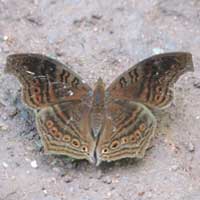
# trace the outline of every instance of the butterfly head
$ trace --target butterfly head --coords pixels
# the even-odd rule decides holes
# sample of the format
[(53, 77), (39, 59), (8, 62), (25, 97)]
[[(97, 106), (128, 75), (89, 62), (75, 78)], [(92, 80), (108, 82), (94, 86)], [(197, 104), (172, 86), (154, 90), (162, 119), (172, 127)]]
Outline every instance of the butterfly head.
[(104, 103), (105, 89), (105, 85), (102, 79), (100, 78), (99, 78), (95, 85), (93, 95), (93, 106), (98, 107), (103, 107)]
[(105, 83), (104, 83), (102, 78), (100, 77), (95, 84), (95, 90), (97, 88), (101, 88), (105, 89)]

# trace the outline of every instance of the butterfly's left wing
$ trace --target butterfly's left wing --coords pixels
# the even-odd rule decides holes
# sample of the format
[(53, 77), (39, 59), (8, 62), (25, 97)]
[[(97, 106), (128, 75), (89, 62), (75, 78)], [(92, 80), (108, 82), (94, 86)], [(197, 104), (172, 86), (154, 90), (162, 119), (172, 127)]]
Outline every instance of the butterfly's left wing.
[(156, 119), (148, 108), (139, 103), (129, 101), (125, 100), (116, 100), (109, 103), (106, 107), (106, 117), (105, 124), (97, 142), (96, 154), (97, 160), (97, 165), (102, 161), (112, 161), (127, 157), (134, 158), (134, 157), (138, 158), (142, 158), (145, 152), (149, 145), (150, 141), (153, 136), (156, 125)]
[(190, 53), (180, 52), (175, 52), (173, 53), (168, 53), (156, 55), (142, 61), (137, 64), (124, 73), (120, 76), (109, 86), (107, 90), (108, 96), (114, 99), (126, 99), (142, 103), (150, 107), (162, 108), (169, 104), (172, 100), (173, 96), (172, 86), (182, 74), (188, 71), (193, 71), (192, 55)]
[(85, 103), (78, 100), (72, 100), (74, 101), (69, 101), (56, 104), (42, 109), (36, 113), (36, 120), (37, 128), (43, 143), (44, 147), (46, 153), (65, 155), (78, 159), (88, 159), (91, 163), (95, 162), (94, 154), (95, 146), (95, 142), (91, 134), (89, 127), (89, 116), (90, 106)]
[(22, 95), (24, 101), (29, 107), (39, 109), (61, 102), (72, 100), (79, 100), (84, 97), (89, 95), (92, 91), (90, 87), (74, 72), (65, 65), (61, 63), (56, 60), (40, 54), (14, 54), (8, 56), (7, 61), (5, 72), (10, 73), (16, 76), (22, 85), (23, 90)]

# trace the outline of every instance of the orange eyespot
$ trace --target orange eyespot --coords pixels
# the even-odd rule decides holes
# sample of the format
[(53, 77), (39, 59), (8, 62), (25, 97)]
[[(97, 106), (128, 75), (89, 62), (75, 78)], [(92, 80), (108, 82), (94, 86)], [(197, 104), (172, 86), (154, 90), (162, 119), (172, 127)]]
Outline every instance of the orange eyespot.
[(155, 99), (156, 102), (160, 102), (162, 98), (163, 97), (159, 95), (155, 95), (154, 99)]
[(71, 138), (70, 135), (66, 135), (68, 134), (64, 135), (62, 139), (63, 139), (64, 142), (70, 142)]
[(102, 154), (104, 154), (108, 153), (109, 149), (108, 151), (108, 148), (104, 148), (103, 150), (102, 148)]
[(80, 143), (78, 139), (73, 139), (72, 141), (72, 145), (75, 147), (80, 147)]
[(118, 147), (119, 145), (119, 141), (115, 140), (117, 141), (113, 141), (110, 147), (112, 148), (110, 149), (114, 149)]
[(128, 137), (122, 137), (121, 140), (121, 144), (125, 144), (128, 143)]
[(54, 134), (58, 132), (57, 128), (56, 127), (52, 127), (50, 130), (51, 133)]
[(52, 127), (49, 131), (51, 134), (52, 135), (54, 136), (58, 131), (59, 130), (55, 127)]
[(49, 120), (47, 120), (46, 124), (47, 128), (52, 128), (54, 124), (53, 121)]
[(144, 123), (143, 123), (139, 125), (139, 129), (142, 133), (144, 131), (146, 127)]
[(135, 137), (138, 139), (140, 137), (141, 133), (139, 130), (136, 130), (134, 133)]
[(57, 139), (61, 139), (62, 137), (62, 133), (58, 131), (59, 130), (55, 127), (52, 127), (50, 130), (50, 134)]
[(55, 138), (60, 140), (62, 137), (62, 133), (61, 132), (57, 132), (54, 134)]
[(35, 93), (38, 94), (39, 94), (41, 90), (40, 89), (39, 87), (35, 87), (34, 90)]
[(38, 103), (41, 102), (41, 96), (39, 95), (37, 95), (36, 94), (35, 99)]
[(130, 136), (130, 141), (132, 142), (136, 142), (137, 140), (136, 136), (134, 135), (136, 134), (134, 134)]
[(88, 152), (88, 150), (87, 146), (82, 146), (82, 151), (84, 152)]

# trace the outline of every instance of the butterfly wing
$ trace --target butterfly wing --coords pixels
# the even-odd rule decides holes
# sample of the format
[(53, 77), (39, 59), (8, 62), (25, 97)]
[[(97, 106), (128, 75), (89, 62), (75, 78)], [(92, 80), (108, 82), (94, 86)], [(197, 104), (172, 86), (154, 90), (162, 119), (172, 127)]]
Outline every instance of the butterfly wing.
[(81, 78), (66, 66), (59, 62), (43, 55), (37, 54), (15, 54), (8, 56), (5, 71), (6, 72), (13, 74), (17, 77), (23, 86), (23, 90), (22, 94), (24, 102), (30, 107), (38, 109), (44, 107), (60, 102), (71, 100), (75, 100), (80, 99), (88, 95), (91, 89), (88, 85), (83, 82)]
[(131, 157), (131, 158), (135, 157), (140, 158), (144, 156), (145, 151), (148, 147), (150, 141), (153, 136), (156, 125), (156, 120), (150, 110), (141, 104), (133, 102), (126, 100), (116, 100), (108, 104), (106, 114), (106, 118), (105, 125), (99, 139), (96, 151), (97, 161), (97, 165), (102, 161), (112, 161), (117, 160), (122, 158)]
[(30, 107), (37, 110), (36, 115), (36, 119), (37, 129), (40, 135), (46, 151), (50, 153), (67, 155), (79, 159), (86, 159), (93, 163), (94, 146), (95, 144), (88, 128), (88, 115), (90, 106), (91, 90), (89, 86), (82, 81), (80, 77), (64, 65), (55, 60), (39, 54), (15, 54), (9, 56), (7, 59), (6, 72), (13, 74), (17, 77), (23, 86), (23, 90), (22, 94), (24, 102)]
[(95, 162), (94, 157), (95, 142), (90, 133), (88, 119), (90, 109), (88, 105), (84, 104), (79, 101), (69, 101), (65, 102), (53, 105), (54, 106), (44, 108), (36, 114), (36, 120), (37, 128), (44, 144), (44, 148), (47, 153), (60, 154), (69, 156), (78, 159), (86, 159), (91, 162)]
[(152, 107), (162, 108), (169, 104), (173, 97), (172, 86), (183, 73), (187, 71), (193, 71), (192, 57), (190, 53), (178, 52), (173, 53), (167, 53), (154, 56), (144, 60), (140, 62), (125, 72), (120, 76), (108, 87), (107, 92), (110, 97), (114, 99), (126, 99), (135, 101), (146, 104), (147, 106)]

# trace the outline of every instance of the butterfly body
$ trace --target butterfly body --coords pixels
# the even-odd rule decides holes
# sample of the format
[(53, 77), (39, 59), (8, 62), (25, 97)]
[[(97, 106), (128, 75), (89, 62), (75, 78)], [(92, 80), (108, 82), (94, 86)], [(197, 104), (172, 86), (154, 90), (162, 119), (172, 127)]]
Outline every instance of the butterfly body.
[(100, 133), (103, 128), (104, 122), (105, 124), (105, 84), (104, 84), (102, 79), (100, 77), (95, 86), (93, 94), (93, 98), (91, 110), (90, 115), (90, 120), (91, 132), (94, 138), (97, 139)]
[(157, 108), (162, 109), (170, 103), (173, 97), (172, 86), (182, 74), (188, 71), (193, 71), (192, 59), (191, 54), (182, 52), (176, 52), (157, 55), (140, 62), (118, 77), (107, 89), (101, 78), (96, 83), (93, 90), (75, 73), (70, 68), (55, 60), (39, 54), (15, 54), (8, 56), (7, 63), (5, 71), (15, 75), (21, 83), (23, 87), (22, 98), (26, 105), (35, 110), (37, 110), (36, 115), (36, 120), (37, 128), (47, 153), (67, 155), (77, 159), (86, 159), (93, 163), (99, 164), (103, 161), (112, 161), (128, 157), (135, 158), (142, 158), (154, 134), (156, 126), (156, 120), (150, 109)]

